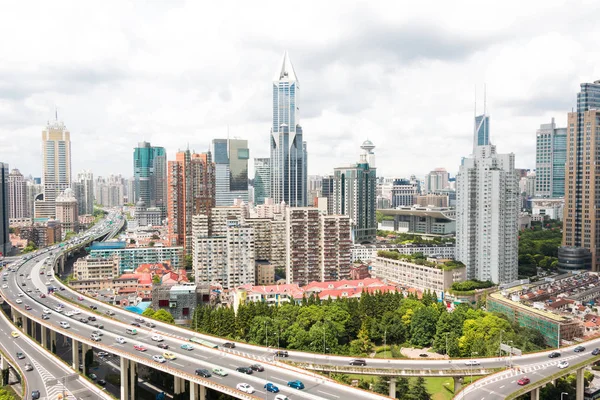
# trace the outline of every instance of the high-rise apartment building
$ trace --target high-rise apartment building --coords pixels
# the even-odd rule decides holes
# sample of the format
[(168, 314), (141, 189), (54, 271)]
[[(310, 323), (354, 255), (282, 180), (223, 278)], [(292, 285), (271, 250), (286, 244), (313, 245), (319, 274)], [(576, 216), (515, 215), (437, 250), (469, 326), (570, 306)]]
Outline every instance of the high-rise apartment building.
[(425, 191), (424, 189), (425, 194), (436, 193), (441, 190), (449, 188), (449, 173), (443, 168), (436, 168), (425, 176), (425, 183), (424, 181)]
[(312, 281), (318, 281), (348, 279), (351, 262), (351, 252), (352, 242), (351, 238), (350, 217), (343, 215), (329, 216), (317, 209), (312, 207), (287, 208), (286, 217), (286, 247), (287, 251), (286, 270), (286, 279), (288, 283), (293, 283), (304, 285)]
[(215, 200), (217, 206), (231, 206), (237, 199), (248, 203), (248, 168), (249, 152), (247, 140), (237, 139), (213, 139), (213, 152), (215, 155), (215, 171), (216, 189)]
[(273, 82), (273, 120), (270, 137), (271, 196), (276, 204), (282, 201), (292, 207), (301, 207), (307, 205), (307, 150), (298, 116), (299, 104), (298, 100), (299, 82), (291, 62), (286, 52)]
[(78, 203), (78, 215), (89, 215), (93, 213), (94, 201), (94, 180), (93, 173), (87, 169), (78, 173), (75, 181), (73, 184), (73, 190)]
[(592, 254), (592, 270), (596, 271), (600, 270), (600, 254), (597, 250), (600, 246), (600, 210), (597, 206), (599, 200), (600, 184), (600, 174), (596, 166), (600, 160), (600, 142), (599, 138), (600, 134), (600, 80), (593, 83), (581, 83), (581, 90), (577, 96), (577, 111), (568, 113), (567, 130), (567, 142), (565, 180), (565, 200), (563, 230), (563, 245), (588, 249)]
[(557, 128), (553, 117), (551, 123), (541, 125), (536, 134), (536, 168), (535, 197), (550, 198), (557, 198), (564, 197), (565, 193), (565, 171), (567, 140), (567, 128)]
[(271, 181), (270, 158), (254, 158), (254, 169), (255, 173), (254, 182), (254, 204), (264, 204), (266, 198), (271, 198), (270, 189)]
[(106, 207), (119, 207), (124, 205), (125, 189), (124, 181), (125, 181), (121, 175), (110, 175), (108, 178), (98, 177), (94, 185), (95, 199), (97, 203)]
[(62, 233), (65, 234), (70, 231), (74, 232), (78, 232), (78, 207), (77, 200), (75, 197), (74, 191), (70, 188), (68, 188), (55, 199), (56, 210), (55, 214), (57, 220), (62, 224)]
[(518, 276), (518, 229), (519, 195), (518, 179), (514, 165), (515, 161), (514, 154), (498, 154), (494, 145), (479, 145), (477, 134), (472, 157), (464, 158), (456, 179), (457, 204), (456, 211), (456, 247), (457, 259), (466, 265), (468, 279), (489, 280), (496, 283), (506, 283), (516, 280)]
[(7, 163), (0, 162), (0, 257), (8, 255), (12, 247), (10, 242), (9, 225), (10, 206), (8, 185), (9, 175), (9, 167)]
[(355, 243), (366, 243), (375, 241), (377, 231), (376, 210), (376, 189), (377, 183), (375, 166), (371, 164), (375, 157), (373, 151), (375, 147), (371, 141), (367, 140), (361, 146), (363, 153), (360, 157), (360, 161), (351, 167), (339, 167), (334, 169), (333, 214), (345, 215), (349, 216), (352, 227), (352, 236)]
[(55, 200), (58, 195), (71, 186), (71, 150), (70, 133), (66, 128), (63, 122), (57, 120), (53, 123), (48, 123), (47, 127), (42, 133), (42, 148), (43, 154), (42, 177), (42, 182), (44, 186), (43, 199), (36, 201), (35, 210), (35, 218), (51, 218), (55, 217)]
[(134, 178), (135, 185), (134, 192), (137, 199), (128, 199), (130, 202), (134, 203), (141, 198), (149, 207), (158, 207), (166, 216), (167, 182), (167, 178), (166, 174), (167, 168), (167, 159), (164, 147), (154, 147), (148, 142), (138, 142), (138, 147), (134, 148), (133, 158)]
[(334, 187), (335, 177), (332, 175), (326, 175), (328, 176), (323, 176), (322, 180), (321, 191), (321, 197), (327, 198), (327, 211), (328, 215), (332, 215), (334, 212)]
[(27, 218), (31, 216), (27, 207), (27, 185), (24, 177), (18, 169), (13, 169), (8, 176), (8, 191), (9, 213), (9, 219), (18, 219)]

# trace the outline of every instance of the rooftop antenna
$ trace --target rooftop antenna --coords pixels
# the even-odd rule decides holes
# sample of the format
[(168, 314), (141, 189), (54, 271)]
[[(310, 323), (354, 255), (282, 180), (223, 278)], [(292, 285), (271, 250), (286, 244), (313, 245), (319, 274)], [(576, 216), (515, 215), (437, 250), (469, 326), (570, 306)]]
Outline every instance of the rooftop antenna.
[(55, 121), (58, 122), (57, 111), (57, 106), (55, 106)]

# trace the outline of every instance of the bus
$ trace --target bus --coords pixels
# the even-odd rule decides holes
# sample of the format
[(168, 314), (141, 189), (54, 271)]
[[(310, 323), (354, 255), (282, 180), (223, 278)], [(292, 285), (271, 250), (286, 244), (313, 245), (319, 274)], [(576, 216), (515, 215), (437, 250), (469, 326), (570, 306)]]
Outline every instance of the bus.
[(193, 336), (188, 340), (190, 341), (207, 347), (214, 348), (218, 348), (218, 345), (209, 341), (207, 341), (195, 336)]

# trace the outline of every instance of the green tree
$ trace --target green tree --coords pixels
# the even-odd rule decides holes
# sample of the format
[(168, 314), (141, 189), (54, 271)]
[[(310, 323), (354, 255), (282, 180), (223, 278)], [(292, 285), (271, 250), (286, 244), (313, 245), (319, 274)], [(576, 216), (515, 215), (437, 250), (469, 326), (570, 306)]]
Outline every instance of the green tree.
[(159, 309), (159, 310), (155, 312), (152, 318), (160, 321), (172, 324), (174, 323), (174, 319), (172, 315), (167, 311), (163, 309)]
[(153, 285), (154, 284), (159, 284), (161, 283), (161, 279), (159, 275), (158, 274), (154, 274), (152, 278)]
[(427, 391), (424, 378), (419, 376), (413, 382), (408, 391), (406, 398), (412, 400), (431, 400), (431, 395)]
[(436, 324), (439, 317), (439, 313), (436, 307), (432, 306), (424, 307), (416, 310), (411, 320), (410, 328), (411, 334), (411, 343), (417, 346), (424, 347), (429, 346), (432, 344), (436, 329)]
[(151, 318), (153, 318), (155, 314), (155, 310), (151, 307), (147, 307), (143, 312), (142, 315)]
[(184, 256), (184, 268), (187, 270), (189, 270), (193, 268), (193, 259), (192, 255), (189, 254)]
[(370, 353), (373, 348), (373, 344), (370, 339), (365, 324), (361, 328), (358, 333), (358, 337), (350, 343), (350, 353), (353, 355), (366, 355)]

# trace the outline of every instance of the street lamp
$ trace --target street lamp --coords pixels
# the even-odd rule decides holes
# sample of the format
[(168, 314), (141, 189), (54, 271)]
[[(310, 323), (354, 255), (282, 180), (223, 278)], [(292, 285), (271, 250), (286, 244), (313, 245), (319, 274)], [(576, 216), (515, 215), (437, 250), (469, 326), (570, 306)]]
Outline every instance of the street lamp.
[(450, 333), (451, 332), (446, 332), (445, 334), (444, 332), (446, 347), (446, 355), (448, 355), (448, 336)]
[(563, 400), (563, 395), (569, 396), (568, 395), (568, 393), (566, 392), (561, 392), (561, 400)]
[(267, 322), (265, 319), (265, 347), (269, 348), (268, 347), (268, 333)]
[(512, 348), (513, 342), (511, 339), (510, 341), (506, 342), (510, 344), (509, 359), (509, 368), (512, 368)]

